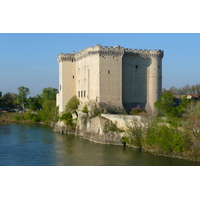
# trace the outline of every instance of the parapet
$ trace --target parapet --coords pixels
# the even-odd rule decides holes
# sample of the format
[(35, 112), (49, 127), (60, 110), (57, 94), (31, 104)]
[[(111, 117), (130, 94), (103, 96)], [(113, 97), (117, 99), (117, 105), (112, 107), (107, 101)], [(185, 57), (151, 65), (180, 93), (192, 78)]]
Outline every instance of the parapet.
[(89, 47), (80, 51), (75, 55), (76, 59), (76, 60), (80, 59), (85, 56), (90, 55), (99, 54), (100, 56), (107, 55), (118, 56), (122, 56), (124, 53), (124, 48), (120, 47), (121, 46), (116, 46), (112, 47), (111, 45), (111, 47), (105, 46), (104, 47), (99, 44), (93, 47)]
[(109, 56), (107, 55), (116, 56), (123, 56), (124, 54), (128, 55), (146, 57), (158, 57), (162, 58), (164, 55), (164, 51), (160, 50), (134, 49), (135, 50), (131, 49), (125, 48), (118, 45), (113, 47), (112, 46), (108, 47), (109, 46), (104, 46), (104, 47), (99, 44), (95, 45), (97, 46), (92, 47), (88, 47), (76, 53), (72, 54), (62, 54), (64, 53), (59, 54), (58, 58), (58, 62), (67, 61), (72, 61), (78, 60), (86, 56), (91, 55), (98, 54), (101, 56), (105, 56), (103, 55)]
[(64, 61), (68, 61), (72, 62), (75, 61), (75, 54), (66, 54), (62, 53), (58, 55), (57, 60), (59, 63)]
[(137, 49), (131, 50), (133, 49), (127, 49), (127, 47), (125, 50), (125, 54), (129, 54), (134, 56), (149, 57), (158, 57), (163, 58), (164, 54), (164, 51), (162, 50), (151, 50), (143, 49), (145, 50), (141, 49)]

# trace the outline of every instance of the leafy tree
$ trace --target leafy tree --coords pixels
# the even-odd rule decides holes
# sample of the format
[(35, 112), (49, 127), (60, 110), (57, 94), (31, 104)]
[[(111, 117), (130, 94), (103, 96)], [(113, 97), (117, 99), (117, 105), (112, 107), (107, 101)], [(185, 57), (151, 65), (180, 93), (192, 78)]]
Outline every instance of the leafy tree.
[(17, 101), (17, 94), (8, 92), (9, 93), (5, 93), (2, 98), (2, 103), (1, 103), (2, 105), (1, 106), (5, 108), (11, 109), (16, 107)]
[(41, 95), (41, 102), (42, 108), (39, 112), (39, 115), (43, 122), (49, 123), (54, 122), (54, 124), (57, 120), (57, 115), (56, 98), (56, 94), (58, 91), (57, 89), (49, 87), (50, 88), (44, 88)]
[(155, 104), (154, 104), (160, 114), (166, 116), (178, 116), (178, 111), (175, 106), (174, 97), (172, 93), (168, 92), (164, 92), (161, 96), (160, 99), (155, 102)]
[(55, 88), (49, 87), (48, 88), (44, 88), (41, 95), (43, 101), (48, 100), (46, 99), (51, 100), (56, 100), (56, 95), (58, 92), (59, 91)]
[(25, 105), (27, 102), (27, 95), (31, 93), (30, 92), (29, 88), (23, 87), (25, 86), (21, 86), (17, 88), (19, 93), (18, 94), (18, 101), (21, 107), (24, 109)]
[(31, 97), (28, 99), (29, 109), (34, 111), (39, 110), (42, 108), (41, 99), (41, 98), (38, 94), (37, 96)]

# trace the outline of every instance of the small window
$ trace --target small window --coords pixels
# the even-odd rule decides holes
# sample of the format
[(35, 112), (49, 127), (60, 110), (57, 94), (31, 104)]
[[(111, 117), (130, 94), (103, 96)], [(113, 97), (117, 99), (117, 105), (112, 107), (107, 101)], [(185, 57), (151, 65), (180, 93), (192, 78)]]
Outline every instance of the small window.
[(108, 70), (108, 74), (111, 74), (111, 72), (112, 71)]
[(83, 96), (83, 91), (81, 91), (81, 99)]
[(80, 97), (80, 91), (78, 91), (78, 97)]
[(60, 92), (61, 90), (61, 84), (60, 86)]
[(84, 91), (84, 99), (86, 96), (86, 91)]
[(74, 80), (74, 75), (72, 77)]
[(135, 68), (138, 69), (138, 65), (135, 65)]

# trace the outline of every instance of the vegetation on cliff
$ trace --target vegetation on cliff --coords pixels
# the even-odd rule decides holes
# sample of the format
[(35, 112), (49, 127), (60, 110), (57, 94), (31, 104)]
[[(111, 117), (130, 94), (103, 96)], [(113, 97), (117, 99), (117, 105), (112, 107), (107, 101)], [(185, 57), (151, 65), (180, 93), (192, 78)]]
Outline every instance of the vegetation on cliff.
[(179, 104), (176, 104), (173, 94), (169, 91), (165, 91), (162, 95), (160, 99), (155, 104), (155, 106), (158, 110), (158, 116), (153, 118), (144, 117), (144, 122), (145, 126), (143, 126), (139, 123), (135, 122), (127, 124), (129, 130), (123, 140), (128, 144), (139, 147), (142, 150), (151, 152), (158, 155), (171, 156), (183, 158), (193, 160), (200, 160), (200, 101), (196, 101), (191, 99), (183, 98)]
[(68, 102), (65, 107), (65, 111), (62, 114), (59, 119), (62, 121), (64, 121), (67, 127), (67, 129), (70, 133), (70, 131), (74, 131), (76, 127), (76, 119), (77, 118), (73, 119), (73, 114), (77, 116), (77, 113), (76, 112), (78, 108), (79, 103), (80, 103), (77, 97), (78, 96), (73, 96)]

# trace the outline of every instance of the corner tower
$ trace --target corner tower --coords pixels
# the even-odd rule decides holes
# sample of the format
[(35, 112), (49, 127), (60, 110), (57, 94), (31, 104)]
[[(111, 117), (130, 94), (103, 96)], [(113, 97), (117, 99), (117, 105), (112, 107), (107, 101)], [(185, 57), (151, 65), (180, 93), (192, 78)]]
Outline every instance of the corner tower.
[(164, 55), (164, 52), (160, 50), (159, 51), (155, 50), (150, 50), (149, 53), (148, 57), (151, 59), (151, 63), (149, 67), (147, 69), (147, 97), (146, 110), (154, 110), (154, 103), (158, 100), (162, 93), (162, 59)]
[(57, 106), (59, 106), (59, 113), (63, 112), (65, 108), (65, 106), (72, 96), (76, 95), (76, 65), (75, 54), (64, 54), (62, 53), (58, 55), (58, 59), (57, 60), (59, 64), (59, 92), (57, 95)]
[(149, 50), (125, 49), (123, 58), (122, 59), (122, 99), (123, 105), (127, 112), (130, 112), (131, 109), (139, 105), (143, 108), (147, 110), (154, 110), (154, 104), (161, 94), (162, 90), (162, 63), (163, 51), (159, 50)]

